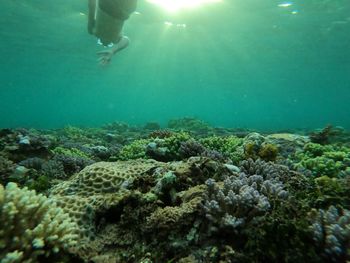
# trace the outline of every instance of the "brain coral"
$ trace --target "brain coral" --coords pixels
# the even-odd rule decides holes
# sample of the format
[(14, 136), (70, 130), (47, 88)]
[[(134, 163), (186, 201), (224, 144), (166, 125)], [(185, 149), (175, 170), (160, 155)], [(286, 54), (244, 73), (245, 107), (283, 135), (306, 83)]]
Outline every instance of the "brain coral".
[(35, 191), (29, 191), (27, 188), (19, 189), (15, 183), (8, 183), (5, 189), (1, 184), (0, 187), (0, 253), (1, 262), (37, 262), (39, 256), (43, 256), (47, 257), (54, 253), (73, 247), (76, 242), (78, 236), (74, 233), (77, 227), (70, 219), (68, 215), (51, 200), (40, 194), (36, 194)]
[(72, 219), (79, 225), (80, 229), (78, 233), (82, 237), (94, 238), (96, 214), (101, 213), (116, 205), (130, 194), (128, 190), (132, 186), (134, 179), (163, 164), (152, 160), (131, 160), (129, 161), (107, 162), (100, 162), (86, 167), (82, 171), (70, 178), (70, 180), (60, 183), (51, 190), (51, 198), (55, 199), (65, 212), (69, 213)]

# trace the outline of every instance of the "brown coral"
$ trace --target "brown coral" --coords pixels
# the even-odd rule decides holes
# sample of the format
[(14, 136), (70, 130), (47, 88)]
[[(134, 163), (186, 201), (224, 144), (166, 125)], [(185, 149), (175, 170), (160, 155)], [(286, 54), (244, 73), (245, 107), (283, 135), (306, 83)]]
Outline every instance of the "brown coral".
[(159, 208), (147, 218), (147, 224), (148, 228), (155, 229), (173, 229), (178, 227), (184, 224), (187, 224), (192, 221), (193, 214), (198, 211), (199, 207), (203, 200), (204, 191), (207, 187), (204, 185), (198, 185), (187, 190), (179, 193), (178, 196), (181, 200), (181, 204), (178, 206), (167, 206), (163, 208)]

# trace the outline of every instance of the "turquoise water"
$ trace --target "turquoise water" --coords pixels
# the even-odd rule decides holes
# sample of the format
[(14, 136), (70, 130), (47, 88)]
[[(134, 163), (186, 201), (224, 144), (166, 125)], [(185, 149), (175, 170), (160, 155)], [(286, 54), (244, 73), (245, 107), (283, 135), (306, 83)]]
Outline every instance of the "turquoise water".
[(350, 2), (346, 0), (322, 0), (294, 1), (290, 7), (280, 7), (281, 1), (245, 0), (225, 0), (216, 4), (209, 4), (197, 9), (170, 14), (160, 8), (145, 1), (140, 1), (137, 12), (126, 22), (125, 31), (132, 41), (130, 47), (115, 56), (109, 67), (100, 67), (96, 61), (96, 52), (100, 50), (95, 38), (87, 33), (86, 24), (87, 2), (82, 0), (2, 0), (0, 22), (1, 85), (0, 94), (0, 127), (25, 127), (48, 128), (69, 125), (83, 125), (94, 126), (113, 121), (124, 121), (134, 124), (155, 121), (165, 125), (170, 118), (192, 116), (202, 119), (214, 125), (265, 129), (310, 128), (322, 127), (329, 123), (350, 128), (350, 33)]

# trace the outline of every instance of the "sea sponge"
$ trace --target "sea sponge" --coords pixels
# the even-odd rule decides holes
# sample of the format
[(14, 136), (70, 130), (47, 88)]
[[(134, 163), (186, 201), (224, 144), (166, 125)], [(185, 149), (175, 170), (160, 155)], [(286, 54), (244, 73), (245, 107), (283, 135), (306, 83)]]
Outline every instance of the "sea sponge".
[(31, 191), (26, 188), (21, 189), (14, 183), (8, 183), (5, 189), (1, 184), (0, 187), (0, 254), (1, 262), (37, 262), (38, 257), (47, 257), (58, 252), (67, 250), (75, 245), (78, 237), (75, 233), (77, 226), (61, 208), (57, 207), (54, 201), (40, 194), (36, 194), (35, 191)]

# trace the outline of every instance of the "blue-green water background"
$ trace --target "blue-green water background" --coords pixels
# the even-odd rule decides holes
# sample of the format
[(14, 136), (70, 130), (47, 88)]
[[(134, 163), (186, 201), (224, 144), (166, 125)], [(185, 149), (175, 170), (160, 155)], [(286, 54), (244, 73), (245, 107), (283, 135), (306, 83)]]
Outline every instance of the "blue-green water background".
[[(0, 92), (0, 127), (17, 127), (22, 126), (40, 128), (60, 127), (66, 125), (81, 125), (94, 126), (113, 121), (124, 121), (134, 124), (155, 121), (165, 124), (171, 118), (190, 116), (198, 117), (214, 125), (230, 127), (245, 127), (262, 129), (317, 128), (330, 123), (350, 128), (350, 0), (297, 0), (288, 8), (279, 7), (280, 1), (264, 0), (225, 0), (221, 3), (208, 5), (199, 9), (172, 15), (142, 0), (139, 0), (138, 15), (133, 15), (125, 27), (125, 32), (132, 40), (130, 47), (116, 56), (109, 67), (101, 68), (96, 63), (96, 51), (100, 50), (95, 38), (87, 33), (86, 22), (87, 2), (82, 0), (2, 0), (0, 22), (1, 85)], [(173, 26), (165, 25), (165, 21), (173, 22)], [(186, 24), (186, 28), (176, 26), (176, 24)]]

